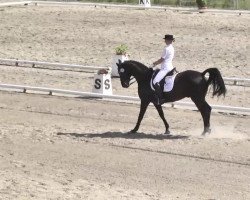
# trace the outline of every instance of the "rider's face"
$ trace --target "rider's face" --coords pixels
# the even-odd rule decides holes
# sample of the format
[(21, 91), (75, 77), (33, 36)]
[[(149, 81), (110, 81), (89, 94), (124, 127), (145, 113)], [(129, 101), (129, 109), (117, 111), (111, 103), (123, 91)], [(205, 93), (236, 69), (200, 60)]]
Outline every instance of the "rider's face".
[(166, 46), (167, 45), (168, 45), (172, 43), (172, 40), (169, 40), (165, 39)]

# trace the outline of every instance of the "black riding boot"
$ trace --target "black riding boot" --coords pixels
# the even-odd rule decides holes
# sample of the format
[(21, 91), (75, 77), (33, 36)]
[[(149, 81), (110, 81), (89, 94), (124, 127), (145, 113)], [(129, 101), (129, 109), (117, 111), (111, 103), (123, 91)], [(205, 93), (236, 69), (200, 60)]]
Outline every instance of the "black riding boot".
[(159, 105), (163, 104), (163, 93), (159, 83), (156, 83), (154, 86), (157, 97), (156, 95), (156, 104)]

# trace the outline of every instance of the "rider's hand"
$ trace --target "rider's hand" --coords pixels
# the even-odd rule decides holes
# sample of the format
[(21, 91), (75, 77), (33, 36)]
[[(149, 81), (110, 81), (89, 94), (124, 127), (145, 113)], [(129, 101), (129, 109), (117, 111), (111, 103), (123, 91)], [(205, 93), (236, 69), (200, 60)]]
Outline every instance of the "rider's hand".
[(148, 67), (150, 68), (154, 68), (155, 66), (155, 64), (153, 63)]

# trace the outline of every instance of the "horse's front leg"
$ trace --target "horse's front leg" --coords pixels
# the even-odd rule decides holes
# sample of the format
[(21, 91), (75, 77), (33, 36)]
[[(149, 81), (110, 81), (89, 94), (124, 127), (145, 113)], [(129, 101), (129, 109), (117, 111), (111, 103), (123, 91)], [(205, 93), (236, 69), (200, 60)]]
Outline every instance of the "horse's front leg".
[(129, 132), (132, 133), (136, 133), (138, 130), (141, 122), (145, 113), (150, 102), (148, 101), (146, 101), (142, 100), (141, 102), (140, 111), (136, 125), (134, 129)]
[(154, 105), (156, 108), (160, 116), (164, 123), (166, 129), (165, 134), (170, 134), (169, 127), (169, 125), (166, 120), (164, 115), (163, 110), (161, 105), (158, 105), (154, 104)]

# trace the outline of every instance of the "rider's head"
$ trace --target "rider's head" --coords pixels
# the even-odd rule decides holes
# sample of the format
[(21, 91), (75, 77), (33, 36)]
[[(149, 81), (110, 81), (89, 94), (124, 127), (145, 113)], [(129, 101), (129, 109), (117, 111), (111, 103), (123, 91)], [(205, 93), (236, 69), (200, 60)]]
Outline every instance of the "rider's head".
[(173, 36), (174, 35), (170, 35), (168, 34), (164, 36), (166, 37), (162, 38), (166, 41), (165, 42), (167, 45), (172, 44), (173, 41), (174, 43), (175, 39)]

